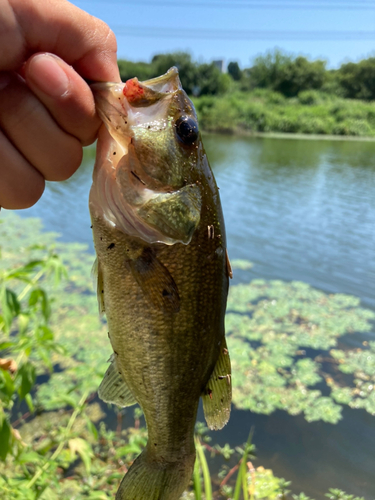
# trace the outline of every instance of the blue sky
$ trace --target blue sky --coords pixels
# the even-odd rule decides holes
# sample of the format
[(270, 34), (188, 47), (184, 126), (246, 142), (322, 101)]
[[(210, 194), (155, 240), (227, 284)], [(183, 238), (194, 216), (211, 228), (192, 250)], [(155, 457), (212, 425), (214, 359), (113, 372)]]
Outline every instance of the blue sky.
[[(224, 59), (225, 63), (235, 60), (243, 67), (248, 67), (255, 56), (268, 50), (278, 47), (292, 53), (305, 55), (313, 59), (322, 58), (328, 60), (328, 67), (333, 68), (348, 60), (355, 61), (375, 54), (375, 0), (181, 0), (72, 0), (74, 4), (93, 15), (100, 18), (109, 24), (117, 36), (119, 57), (135, 61), (150, 61), (154, 54), (180, 50), (190, 52), (195, 60), (208, 62), (215, 59)], [(268, 32), (267, 39), (231, 39), (231, 33), (242, 31), (250, 32)], [(331, 38), (334, 31), (347, 32), (335, 40), (324, 39), (318, 32), (327, 32)], [(299, 32), (294, 40), (285, 39), (285, 33)], [(373, 35), (361, 40), (361, 32), (373, 32)], [(356, 32), (355, 36), (350, 36), (349, 32)], [(322, 5), (321, 9), (310, 7)], [(286, 8), (292, 4), (297, 8)], [(363, 9), (353, 8), (363, 5)], [(328, 5), (335, 7), (327, 10)], [(256, 8), (245, 7), (256, 5)]]

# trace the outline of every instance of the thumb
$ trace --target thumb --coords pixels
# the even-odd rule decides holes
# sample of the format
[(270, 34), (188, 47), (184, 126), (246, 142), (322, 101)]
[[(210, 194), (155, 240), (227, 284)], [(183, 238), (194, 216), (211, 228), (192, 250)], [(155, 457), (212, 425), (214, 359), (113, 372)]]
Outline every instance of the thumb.
[(62, 129), (80, 140), (81, 144), (87, 145), (93, 142), (101, 122), (95, 112), (95, 105), (93, 95), (89, 86), (73, 68), (55, 55), (46, 53), (40, 53), (31, 57), (27, 62), (25, 68), (25, 78), (29, 87), (47, 109)]

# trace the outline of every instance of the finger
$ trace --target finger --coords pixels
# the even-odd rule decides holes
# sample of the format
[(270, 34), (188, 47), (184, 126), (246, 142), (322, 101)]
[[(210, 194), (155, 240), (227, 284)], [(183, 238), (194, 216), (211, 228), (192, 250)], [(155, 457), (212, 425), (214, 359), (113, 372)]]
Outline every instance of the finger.
[(46, 1), (34, 0), (0, 0), (0, 23), (2, 27), (0, 34), (0, 67), (4, 70), (18, 70), (22, 63), (34, 53), (44, 51), (56, 54), (70, 64), (86, 79), (97, 81), (120, 81), (116, 58), (117, 45), (115, 36), (106, 23), (92, 16), (64, 0), (50, 0)]
[(42, 195), (45, 184), (43, 176), (18, 152), (0, 130), (0, 207), (8, 209), (20, 209), (27, 208), (35, 204)]
[(55, 55), (42, 53), (31, 57), (26, 64), (24, 73), (27, 85), (47, 108), (61, 128), (70, 134), (78, 138), (83, 145), (91, 144), (95, 140), (96, 134), (101, 122), (96, 113), (93, 95), (87, 83), (75, 72), (73, 68)]
[(63, 131), (56, 123), (40, 101), (28, 88), (23, 80), (17, 74), (11, 74), (10, 82), (0, 93), (0, 127), (11, 142), (20, 152), (30, 164), (40, 171), (45, 179), (55, 181), (68, 179), (79, 166), (82, 158), (82, 148), (80, 143), (77, 139)]

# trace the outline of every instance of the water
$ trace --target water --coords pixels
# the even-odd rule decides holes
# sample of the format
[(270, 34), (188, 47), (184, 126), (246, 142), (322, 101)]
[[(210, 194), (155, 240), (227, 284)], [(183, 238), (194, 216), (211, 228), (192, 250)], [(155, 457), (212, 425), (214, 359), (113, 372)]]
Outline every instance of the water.
[[(257, 138), (241, 138), (211, 135), (205, 137), (205, 144), (220, 190), (226, 222), (230, 258), (250, 259), (254, 264), (250, 277), (304, 281), (328, 293), (340, 292), (359, 296), (364, 306), (375, 308), (375, 143), (367, 142)], [(255, 464), (274, 469), (275, 474), (293, 482), (292, 489), (295, 493), (302, 491), (315, 499), (322, 499), (329, 487), (341, 488), (352, 494), (363, 496), (368, 500), (375, 497), (375, 483), (373, 471), (375, 442), (374, 427), (375, 419), (363, 411), (345, 408), (343, 420), (335, 426), (320, 422), (309, 424), (301, 417), (292, 417), (283, 412), (277, 412), (269, 416), (254, 415), (244, 411), (234, 411), (229, 424), (224, 430), (213, 435), (214, 442), (240, 445), (246, 440), (250, 427), (255, 426), (254, 441), (259, 451)], [(73, 178), (64, 183), (49, 184), (41, 201), (22, 215), (42, 217), (46, 229), (61, 233), (62, 240), (84, 242), (93, 251), (89, 214), (87, 207), (94, 151), (88, 149), (83, 165)], [(347, 340), (351, 347), (359, 346), (362, 339), (352, 336)], [(201, 410), (198, 418), (203, 421)]]

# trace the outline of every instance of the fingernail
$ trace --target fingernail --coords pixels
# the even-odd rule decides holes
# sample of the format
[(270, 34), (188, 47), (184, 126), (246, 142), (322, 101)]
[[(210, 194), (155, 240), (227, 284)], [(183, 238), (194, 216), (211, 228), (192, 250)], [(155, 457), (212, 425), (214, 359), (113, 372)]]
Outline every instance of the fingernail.
[(9, 83), (11, 79), (11, 75), (7, 72), (0, 72), (0, 91), (4, 89)]
[(63, 62), (60, 58), (51, 54), (38, 54), (30, 62), (27, 73), (27, 77), (43, 92), (48, 95), (55, 98), (60, 97), (67, 93), (69, 89), (69, 80), (62, 66)]

